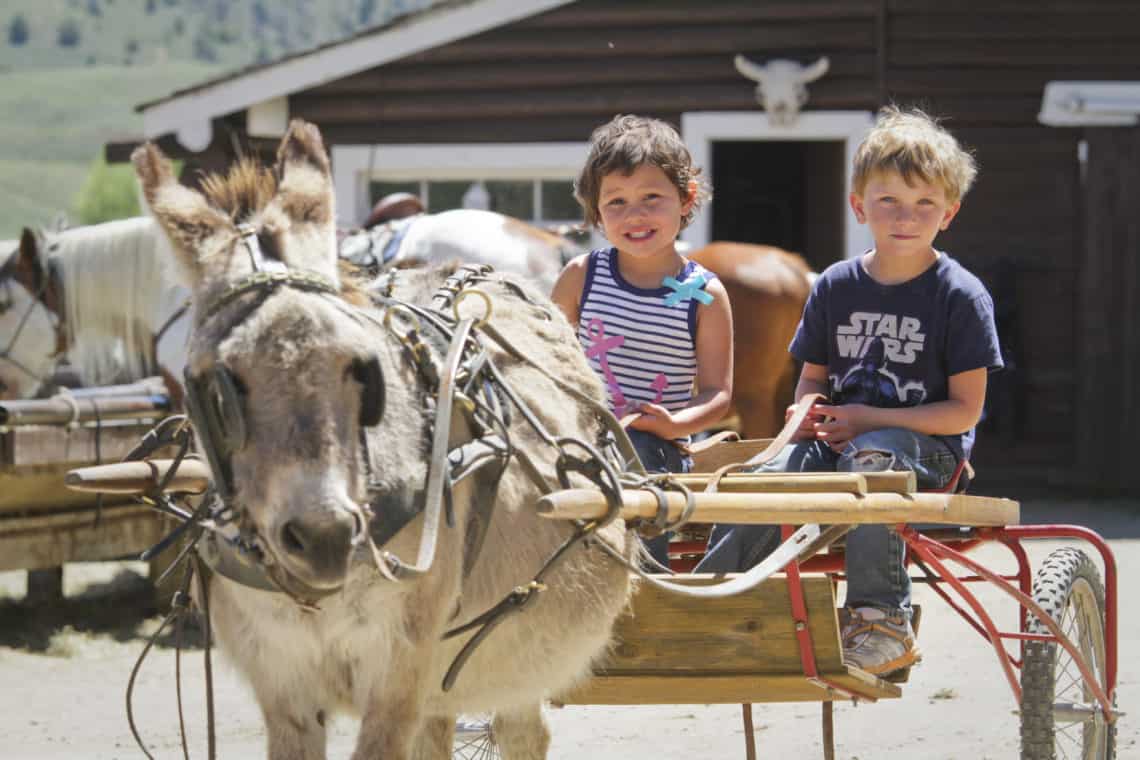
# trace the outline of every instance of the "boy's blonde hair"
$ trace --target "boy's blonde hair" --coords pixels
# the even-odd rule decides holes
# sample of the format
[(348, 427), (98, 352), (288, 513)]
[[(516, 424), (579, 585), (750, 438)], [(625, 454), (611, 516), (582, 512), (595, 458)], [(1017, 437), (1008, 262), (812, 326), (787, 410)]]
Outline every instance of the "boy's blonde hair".
[(969, 190), (978, 172), (972, 155), (961, 147), (955, 138), (932, 117), (918, 109), (903, 110), (893, 105), (881, 109), (872, 129), (857, 149), (853, 165), (852, 185), (855, 193), (862, 195), (871, 176), (880, 171), (896, 171), (910, 184), (915, 176), (926, 183), (941, 185), (950, 204), (961, 200)]
[(617, 172), (629, 175), (644, 163), (659, 167), (676, 188), (683, 201), (688, 198), (690, 182), (696, 180), (698, 187), (694, 202), (688, 214), (683, 217), (681, 228), (688, 226), (702, 202), (710, 195), (705, 185), (700, 179), (701, 169), (693, 165), (691, 154), (674, 128), (666, 122), (652, 118), (630, 115), (619, 115), (593, 131), (586, 161), (574, 185), (574, 195), (584, 210), (586, 226), (596, 226), (601, 223), (598, 205), (601, 182), (606, 175)]

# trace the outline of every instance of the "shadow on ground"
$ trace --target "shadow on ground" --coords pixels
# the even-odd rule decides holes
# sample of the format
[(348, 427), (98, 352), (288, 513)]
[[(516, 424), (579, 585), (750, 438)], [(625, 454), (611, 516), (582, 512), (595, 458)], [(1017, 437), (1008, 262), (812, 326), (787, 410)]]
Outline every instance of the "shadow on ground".
[[(165, 611), (159, 609), (153, 585), (143, 575), (125, 569), (108, 582), (88, 585), (80, 594), (51, 602), (39, 602), (26, 599), (16, 600), (0, 598), (0, 647), (21, 649), (34, 653), (49, 653), (54, 637), (66, 631), (95, 636), (108, 636), (120, 643), (136, 641), (143, 643), (157, 630)], [(181, 644), (185, 648), (199, 648), (203, 637), (195, 615), (189, 615), (184, 625)], [(176, 634), (171, 623), (154, 644), (159, 647), (174, 647), (176, 642)]]

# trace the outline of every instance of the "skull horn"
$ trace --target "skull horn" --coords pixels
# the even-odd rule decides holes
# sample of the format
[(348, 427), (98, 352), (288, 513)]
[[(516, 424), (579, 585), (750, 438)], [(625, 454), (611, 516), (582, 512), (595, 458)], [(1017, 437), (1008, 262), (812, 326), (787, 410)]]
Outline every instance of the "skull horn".
[(761, 83), (765, 81), (768, 72), (765, 66), (762, 66), (750, 60), (741, 54), (737, 54), (734, 58), (734, 63), (735, 67), (740, 74), (756, 82)]
[(829, 70), (829, 59), (826, 57), (822, 57), (809, 66), (804, 68), (796, 78), (799, 83), (804, 84), (815, 81), (824, 75)]

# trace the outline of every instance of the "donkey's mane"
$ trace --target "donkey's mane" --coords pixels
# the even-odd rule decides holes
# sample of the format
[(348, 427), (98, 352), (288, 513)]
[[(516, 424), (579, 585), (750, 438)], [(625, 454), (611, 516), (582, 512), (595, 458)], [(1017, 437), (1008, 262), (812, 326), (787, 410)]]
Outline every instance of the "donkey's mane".
[(220, 172), (209, 173), (202, 180), (200, 186), (202, 192), (212, 206), (226, 213), (234, 220), (241, 221), (264, 209), (276, 194), (278, 183), (274, 172), (249, 156), (243, 156), (224, 173)]

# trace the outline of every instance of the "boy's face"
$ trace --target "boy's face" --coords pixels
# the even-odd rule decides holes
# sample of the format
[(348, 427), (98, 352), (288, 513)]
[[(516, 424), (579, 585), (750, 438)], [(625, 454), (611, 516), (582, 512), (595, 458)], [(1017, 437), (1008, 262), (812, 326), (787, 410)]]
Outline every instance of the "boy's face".
[(695, 196), (695, 186), (687, 198), (682, 199), (676, 188), (662, 169), (652, 164), (642, 164), (628, 176), (619, 171), (605, 175), (600, 184), (598, 206), (602, 227), (607, 239), (623, 253), (640, 258), (674, 253), (674, 242), (680, 230), (683, 216), (689, 212)]
[(876, 251), (890, 255), (927, 254), (931, 251), (932, 244), (939, 231), (946, 229), (960, 208), (960, 201), (950, 203), (942, 186), (937, 183), (928, 183), (914, 176), (910, 185), (896, 170), (875, 172), (869, 179), (862, 194), (854, 193), (850, 196), (850, 203), (858, 222), (868, 224), (875, 242)]

